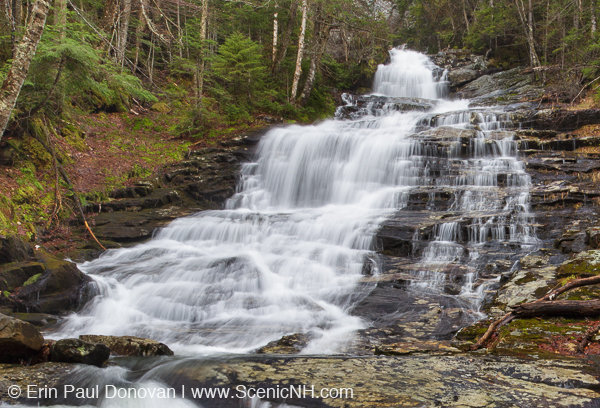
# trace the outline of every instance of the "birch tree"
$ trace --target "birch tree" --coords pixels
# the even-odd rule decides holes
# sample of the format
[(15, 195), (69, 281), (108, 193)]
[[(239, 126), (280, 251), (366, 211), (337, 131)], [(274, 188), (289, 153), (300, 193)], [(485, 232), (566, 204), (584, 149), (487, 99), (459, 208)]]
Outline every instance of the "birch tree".
[(290, 100), (293, 101), (295, 100), (297, 92), (302, 69), (301, 65), (303, 57), (306, 27), (308, 6), (307, 0), (303, 0), (302, 7), (302, 15), (301, 30), (298, 42), (298, 51), (297, 55), (295, 72), (290, 96)]
[(48, 3), (44, 0), (36, 0), (31, 10), (26, 30), (22, 39), (16, 46), (13, 60), (9, 71), (0, 89), (0, 141), (4, 133), (15, 105), (24, 81), (28, 73), (31, 62), (34, 56), (39, 42), (43, 33), (49, 9)]

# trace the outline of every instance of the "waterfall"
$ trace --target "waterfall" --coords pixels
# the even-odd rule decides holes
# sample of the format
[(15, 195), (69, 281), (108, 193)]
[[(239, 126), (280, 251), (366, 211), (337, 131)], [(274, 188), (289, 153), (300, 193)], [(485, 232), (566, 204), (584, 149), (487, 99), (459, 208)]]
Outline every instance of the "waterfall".
[[(368, 294), (371, 287), (358, 284), (363, 275), (364, 263), (374, 255), (374, 238), (382, 222), (406, 207), (409, 193), (421, 187), (442, 187), (454, 190), (453, 211), (478, 212), (467, 227), (462, 220), (436, 225), (432, 239), (423, 253), (421, 265), (430, 265), (415, 271), (415, 287), (434, 291), (446, 277), (435, 269), (437, 265), (475, 260), (478, 245), (488, 239), (508, 239), (523, 243), (534, 241), (528, 209), (528, 177), (516, 155), (515, 141), (490, 139), (492, 131), (506, 127), (503, 113), (467, 112), (467, 101), (438, 101), (430, 113), (392, 111), (351, 120), (330, 120), (315, 125), (274, 128), (262, 138), (254, 161), (243, 166), (238, 191), (221, 211), (207, 211), (174, 221), (148, 242), (131, 248), (106, 251), (100, 258), (79, 266), (96, 280), (100, 294), (78, 314), (70, 316), (57, 334), (58, 338), (82, 334), (134, 335), (160, 340), (185, 353), (248, 352), (286, 334), (305, 332), (314, 339), (307, 349), (323, 353), (334, 352), (355, 331), (365, 327), (365, 322), (351, 313), (354, 305)], [(375, 93), (395, 97), (438, 99), (446, 93), (443, 74), (425, 56), (411, 50), (391, 50), (391, 64), (379, 66), (374, 83)], [(450, 153), (442, 155), (415, 132), (420, 128), (478, 129), (465, 154), (458, 143)], [(467, 276), (462, 295), (472, 298), (476, 290), (477, 273)], [(494, 193), (502, 176), (513, 191), (504, 196)], [(450, 165), (433, 173), (432, 166), (442, 159)], [(372, 264), (371, 273), (378, 274), (378, 265)]]

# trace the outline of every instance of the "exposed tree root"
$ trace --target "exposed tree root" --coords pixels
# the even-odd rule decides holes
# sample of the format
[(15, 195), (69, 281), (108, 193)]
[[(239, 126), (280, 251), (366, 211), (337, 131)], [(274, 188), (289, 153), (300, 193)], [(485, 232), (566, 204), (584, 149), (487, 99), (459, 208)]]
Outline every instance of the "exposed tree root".
[[(533, 302), (522, 304), (514, 307), (512, 311), (508, 313), (501, 318), (491, 323), (482, 337), (473, 345), (469, 347), (469, 350), (476, 350), (486, 346), (496, 331), (501, 327), (518, 317), (555, 316), (561, 316), (565, 315), (574, 316), (600, 316), (600, 300), (584, 301), (571, 301), (567, 300), (555, 301), (557, 296), (568, 291), (579, 287), (600, 284), (600, 275), (591, 277), (576, 279), (561, 287), (553, 290), (543, 297)], [(584, 347), (588, 340), (584, 343), (580, 348)], [(592, 333), (589, 338), (593, 337)], [(598, 329), (597, 327), (594, 334)]]

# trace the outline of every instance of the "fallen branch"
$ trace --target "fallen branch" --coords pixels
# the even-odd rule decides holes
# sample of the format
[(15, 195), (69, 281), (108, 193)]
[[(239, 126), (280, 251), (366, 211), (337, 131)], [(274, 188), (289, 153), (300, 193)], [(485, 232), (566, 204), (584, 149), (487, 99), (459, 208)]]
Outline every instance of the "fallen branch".
[(501, 327), (518, 317), (530, 317), (547, 315), (560, 316), (564, 315), (579, 316), (600, 316), (600, 300), (584, 301), (572, 301), (566, 300), (554, 301), (559, 295), (568, 291), (579, 287), (600, 284), (600, 275), (591, 277), (576, 279), (561, 287), (553, 290), (543, 297), (530, 303), (525, 303), (514, 307), (512, 311), (508, 313), (501, 318), (491, 323), (484, 334), (474, 345), (470, 346), (469, 350), (475, 350), (485, 347), (496, 331)]
[(592, 325), (587, 331), (579, 345), (577, 350), (579, 354), (583, 354), (586, 346), (590, 339), (592, 339), (595, 334), (597, 333), (600, 328), (600, 321), (598, 321)]

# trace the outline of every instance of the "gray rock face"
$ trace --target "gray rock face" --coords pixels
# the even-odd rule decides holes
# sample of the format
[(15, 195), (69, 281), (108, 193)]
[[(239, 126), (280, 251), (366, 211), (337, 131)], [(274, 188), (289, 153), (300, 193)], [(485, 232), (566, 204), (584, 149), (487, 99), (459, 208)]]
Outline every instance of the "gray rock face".
[(52, 348), (50, 359), (52, 362), (75, 363), (94, 365), (100, 367), (107, 361), (110, 356), (110, 348), (103, 344), (97, 344), (75, 339), (64, 339), (56, 342)]
[(482, 75), (473, 69), (465, 68), (455, 70), (451, 71), (448, 75), (448, 79), (451, 87), (459, 87), (468, 83), (480, 77)]
[(44, 341), (43, 337), (39, 332), (32, 324), (1, 314), (0, 315), (0, 363), (16, 363), (23, 359), (30, 357), (42, 348)]
[(511, 70), (490, 75), (483, 76), (471, 82), (453, 95), (454, 98), (471, 99), (471, 106), (482, 106), (505, 105), (527, 101), (539, 98), (543, 95), (544, 91), (543, 87), (531, 84), (531, 75), (523, 74), (523, 68), (515, 68)]
[(110, 348), (111, 355), (130, 356), (169, 356), (174, 355), (173, 351), (165, 344), (152, 340), (131, 336), (112, 336), (90, 335), (82, 335), (78, 338), (83, 341), (98, 344), (103, 344)]

